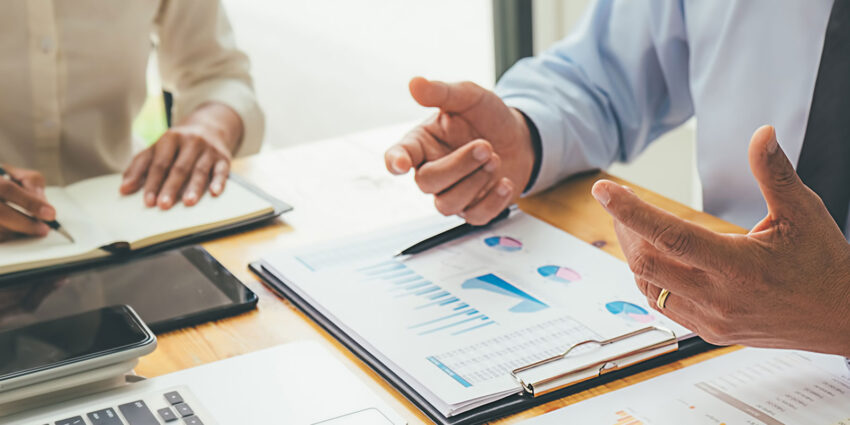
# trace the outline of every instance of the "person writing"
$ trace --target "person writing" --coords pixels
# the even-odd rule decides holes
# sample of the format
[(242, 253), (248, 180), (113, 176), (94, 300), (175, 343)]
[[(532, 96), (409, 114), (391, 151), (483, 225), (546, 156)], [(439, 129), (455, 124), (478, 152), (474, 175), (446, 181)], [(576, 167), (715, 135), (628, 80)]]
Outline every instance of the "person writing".
[(638, 287), (656, 308), (712, 343), (808, 350), (850, 356), (850, 247), (846, 239), (850, 193), (850, 19), (850, 0), (799, 2), (790, 0), (716, 1), (711, 2), (598, 0), (574, 33), (540, 56), (520, 61), (503, 76), (494, 93), (470, 83), (448, 84), (416, 77), (409, 85), (413, 98), (423, 106), (440, 108), (438, 114), (409, 133), (385, 153), (386, 167), (395, 175), (414, 170), (417, 184), (424, 192), (434, 194), (436, 209), (445, 214), (459, 214), (472, 224), (484, 224), (520, 195), (537, 192), (572, 174), (604, 167), (617, 160), (631, 160), (660, 135), (696, 115), (699, 169), (703, 185), (706, 211), (752, 230), (746, 235), (718, 234), (642, 202), (631, 190), (609, 181), (598, 181), (591, 192), (610, 214)]
[[(6, 3), (0, 18), (0, 56), (4, 57), (0, 73), (0, 159), (10, 178), (0, 179), (0, 240), (23, 235), (44, 236), (49, 228), (7, 204), (14, 204), (39, 220), (54, 220), (56, 212), (44, 195), (44, 185), (64, 185), (102, 174), (125, 172), (120, 192), (126, 195), (142, 190), (145, 206), (168, 209), (180, 202), (194, 206), (208, 190), (213, 197), (224, 191), (232, 157), (258, 152), (264, 129), (264, 119), (253, 90), (247, 57), (235, 47), (232, 31), (219, 0), (173, 0), (120, 2), (113, 5), (79, 0), (58, 2), (17, 0)], [(131, 124), (146, 98), (146, 70), (153, 40), (164, 88), (174, 94), (174, 125), (153, 145), (134, 155)]]

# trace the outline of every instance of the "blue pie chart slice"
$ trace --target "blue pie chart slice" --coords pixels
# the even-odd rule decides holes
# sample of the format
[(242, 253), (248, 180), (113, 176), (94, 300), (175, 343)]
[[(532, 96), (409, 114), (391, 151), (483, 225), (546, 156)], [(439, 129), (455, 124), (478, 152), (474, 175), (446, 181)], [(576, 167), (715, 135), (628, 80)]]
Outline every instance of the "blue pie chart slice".
[(650, 314), (647, 310), (642, 307), (635, 304), (623, 301), (614, 301), (606, 304), (605, 306), (608, 311), (612, 314), (623, 317), (626, 320), (638, 323), (649, 323), (655, 320), (654, 316)]
[(486, 245), (494, 249), (507, 252), (513, 252), (520, 251), (523, 246), (522, 242), (514, 238), (509, 237), (505, 236), (493, 236), (485, 239), (484, 242)]
[(547, 265), (538, 268), (537, 270), (540, 275), (550, 280), (561, 283), (569, 283), (581, 280), (580, 274), (574, 270), (566, 267), (553, 265)]

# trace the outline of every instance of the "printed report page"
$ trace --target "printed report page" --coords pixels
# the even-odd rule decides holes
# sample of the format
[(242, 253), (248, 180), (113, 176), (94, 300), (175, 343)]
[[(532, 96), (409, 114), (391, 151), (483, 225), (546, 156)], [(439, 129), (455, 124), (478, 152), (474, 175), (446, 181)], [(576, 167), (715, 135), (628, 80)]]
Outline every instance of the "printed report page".
[(658, 377), (624, 389), (583, 401), (528, 421), (524, 425), (542, 425), (572, 423), (611, 425), (836, 425), (850, 424), (850, 373), (842, 357), (796, 351), (755, 349), (748, 348)]
[(267, 261), (307, 298), (366, 345), (415, 381), (413, 385), (424, 389), (439, 400), (432, 403), (448, 415), (461, 412), (521, 390), (510, 374), (513, 369), (560, 353), (576, 342), (592, 339), (606, 339), (652, 325), (663, 326), (684, 337), (691, 332), (652, 311), (636, 287), (627, 265), (602, 251), (528, 215), (520, 213), (489, 228), (409, 258), (393, 258), (391, 254), (406, 246), (411, 234), (430, 234), (412, 227), (409, 232), (389, 231), (368, 238), (268, 257)]

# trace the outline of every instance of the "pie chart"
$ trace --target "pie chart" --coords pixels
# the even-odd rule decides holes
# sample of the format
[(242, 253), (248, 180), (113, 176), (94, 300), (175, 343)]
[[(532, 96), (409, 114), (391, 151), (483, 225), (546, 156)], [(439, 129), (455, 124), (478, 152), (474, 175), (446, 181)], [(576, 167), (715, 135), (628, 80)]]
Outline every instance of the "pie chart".
[(548, 265), (537, 268), (537, 270), (540, 275), (550, 280), (561, 283), (568, 283), (577, 281), (581, 279), (580, 274), (574, 270), (566, 267), (553, 265)]
[(620, 316), (629, 321), (640, 323), (649, 323), (655, 320), (654, 316), (650, 314), (647, 310), (642, 307), (635, 304), (623, 301), (614, 301), (606, 304), (606, 309), (612, 314)]
[(514, 252), (518, 251), (522, 249), (523, 245), (519, 240), (510, 237), (504, 236), (493, 236), (485, 239), (484, 241), (486, 245), (494, 249), (507, 252)]

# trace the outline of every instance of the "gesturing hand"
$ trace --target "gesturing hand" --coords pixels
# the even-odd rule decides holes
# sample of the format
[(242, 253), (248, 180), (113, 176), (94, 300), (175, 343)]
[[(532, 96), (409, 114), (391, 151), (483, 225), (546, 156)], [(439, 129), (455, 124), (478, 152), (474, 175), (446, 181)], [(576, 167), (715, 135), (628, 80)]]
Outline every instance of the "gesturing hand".
[(591, 192), (614, 218), (617, 234), (640, 289), (654, 307), (662, 287), (672, 292), (662, 312), (710, 342), (721, 344), (739, 343), (752, 346), (808, 350), (850, 356), (850, 247), (819, 197), (803, 184), (777, 143), (774, 128), (766, 126), (757, 130), (752, 138), (749, 150), (750, 166), (768, 206), (769, 214), (746, 235), (719, 234), (683, 220), (643, 202), (631, 191), (610, 181), (598, 181)]
[(469, 82), (447, 84), (418, 77), (411, 80), (409, 87), (412, 96), (422, 106), (440, 108), (438, 114), (411, 131), (397, 144), (388, 149), (385, 155), (386, 168), (394, 174), (405, 174), (412, 168), (416, 169), (415, 180), (423, 192), (435, 195), (435, 207), (445, 215), (459, 214), (472, 224), (484, 224), (500, 213), (527, 184), (534, 164), (534, 153), (528, 130), (523, 117), (517, 110), (508, 108), (496, 94)]
[(136, 155), (125, 172), (120, 190), (123, 195), (134, 193), (144, 187), (144, 203), (149, 207), (156, 205), (165, 210), (171, 208), (181, 197), (185, 206), (194, 206), (208, 188), (211, 194), (216, 197), (223, 192), (229, 173), (232, 153), (236, 151), (242, 136), (243, 126), (241, 119), (231, 108), (220, 104), (210, 103), (199, 108), (179, 124), (169, 130), (153, 145)]
[(47, 225), (24, 214), (8, 204), (13, 204), (27, 212), (31, 216), (43, 220), (50, 221), (55, 219), (56, 211), (47, 201), (45, 197), (45, 180), (42, 174), (36, 171), (4, 165), (3, 167), (12, 179), (0, 177), (0, 241), (9, 240), (21, 235), (36, 236), (46, 236), (50, 229)]

